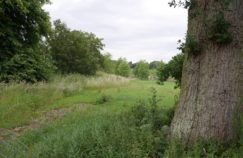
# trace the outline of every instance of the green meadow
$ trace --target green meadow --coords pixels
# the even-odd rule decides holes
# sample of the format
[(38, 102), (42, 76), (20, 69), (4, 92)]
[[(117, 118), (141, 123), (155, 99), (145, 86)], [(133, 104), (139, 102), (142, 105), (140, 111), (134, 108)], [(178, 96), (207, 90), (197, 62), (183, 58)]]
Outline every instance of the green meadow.
[[(0, 124), (1, 132), (1, 137), (0, 152), (3, 157), (33, 157), (132, 157), (145, 157), (151, 154), (159, 153), (156, 148), (162, 150), (160, 143), (166, 142), (164, 141), (159, 141), (163, 136), (161, 128), (166, 128), (170, 121), (169, 114), (175, 103), (179, 94), (179, 90), (174, 88), (175, 82), (167, 82), (163, 85), (156, 84), (156, 81), (146, 81), (135, 79), (129, 79), (113, 75), (101, 74), (95, 77), (86, 77), (79, 75), (71, 75), (63, 77), (59, 76), (53, 78), (51, 82), (46, 83), (28, 84), (23, 83), (1, 84), (1, 91), (0, 112), (1, 116)], [(158, 139), (158, 145), (154, 139)]]

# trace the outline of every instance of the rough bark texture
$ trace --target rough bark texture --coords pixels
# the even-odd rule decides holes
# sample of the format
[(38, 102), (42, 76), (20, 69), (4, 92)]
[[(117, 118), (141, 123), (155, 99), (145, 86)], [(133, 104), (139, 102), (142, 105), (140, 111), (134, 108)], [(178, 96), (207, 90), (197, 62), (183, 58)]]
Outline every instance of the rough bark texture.
[[(192, 143), (199, 138), (203, 138), (207, 140), (211, 139), (222, 140), (229, 140), (235, 137), (233, 125), (235, 112), (239, 112), (241, 111), (236, 109), (242, 109), (243, 106), (240, 100), (243, 96), (243, 0), (230, 0), (231, 2), (227, 9), (223, 9), (219, 2), (222, 0), (195, 0), (197, 5), (189, 11), (188, 30), (188, 34), (194, 35), (201, 45), (201, 52), (196, 55), (189, 53), (186, 54), (186, 59), (183, 70), (182, 87), (180, 98), (171, 127), (171, 131), (172, 137), (178, 137), (183, 139), (187, 143)], [(208, 39), (209, 33), (207, 19), (212, 18), (216, 15), (218, 11), (223, 11), (226, 18), (231, 24), (230, 32), (232, 33), (234, 41), (231, 44), (220, 45)], [(197, 11), (201, 12), (195, 17), (193, 17)]]

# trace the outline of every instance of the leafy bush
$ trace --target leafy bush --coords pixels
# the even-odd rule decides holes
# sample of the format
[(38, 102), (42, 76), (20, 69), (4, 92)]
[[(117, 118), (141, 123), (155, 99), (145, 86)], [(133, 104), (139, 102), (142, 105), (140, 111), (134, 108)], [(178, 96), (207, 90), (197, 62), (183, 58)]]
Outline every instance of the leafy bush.
[(171, 61), (168, 62), (170, 63), (165, 64), (161, 64), (158, 69), (157, 71), (157, 75), (159, 80), (158, 83), (161, 84), (166, 81), (169, 77), (173, 77), (176, 81), (176, 88), (181, 86), (182, 73), (184, 60), (185, 56), (183, 53), (182, 53), (173, 57)]
[(36, 52), (36, 56), (32, 49), (29, 49), (29, 52), (24, 54), (17, 54), (12, 57), (9, 61), (0, 66), (1, 72), (0, 77), (0, 81), (9, 82), (14, 81), (18, 82), (22, 81), (26, 82), (33, 83), (40, 81), (45, 81), (49, 80), (55, 69), (53, 65), (50, 57), (48, 56), (39, 55), (38, 51)]
[(102, 94), (100, 98), (97, 98), (99, 99), (95, 102), (98, 104), (103, 104), (109, 102), (112, 98), (110, 95)]

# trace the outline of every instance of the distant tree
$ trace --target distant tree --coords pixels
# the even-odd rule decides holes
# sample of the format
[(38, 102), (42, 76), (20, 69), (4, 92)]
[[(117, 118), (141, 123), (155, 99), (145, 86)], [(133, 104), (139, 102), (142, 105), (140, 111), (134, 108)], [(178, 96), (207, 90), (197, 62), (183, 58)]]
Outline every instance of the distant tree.
[(176, 81), (177, 88), (178, 87), (180, 87), (181, 83), (182, 76), (182, 72), (184, 59), (184, 54), (182, 53), (173, 57), (171, 61), (168, 62), (170, 63), (165, 64), (161, 63), (158, 69), (158, 75), (159, 83), (163, 83), (165, 81), (170, 77), (173, 77)]
[(168, 79), (170, 74), (169, 73), (168, 69), (164, 67), (166, 67), (166, 64), (165, 63), (161, 61), (157, 67), (157, 71), (156, 75), (157, 73), (158, 83), (160, 84), (164, 84), (162, 83)]
[(123, 59), (121, 58), (117, 61), (116, 66), (116, 74), (121, 76), (128, 77), (130, 74), (131, 73), (131, 69), (127, 61), (125, 60), (127, 59)]
[(54, 22), (54, 28), (53, 33), (49, 41), (53, 58), (57, 67), (60, 72), (65, 73), (78, 73), (87, 75), (91, 75), (95, 74), (98, 69), (102, 64), (103, 60), (103, 57), (100, 51), (103, 49), (104, 44), (102, 43), (102, 39), (98, 38), (93, 34), (79, 31), (75, 30), (71, 30), (63, 23), (59, 20)]
[(149, 64), (145, 61), (139, 61), (136, 65), (135, 69), (134, 70), (134, 75), (140, 79), (147, 80), (149, 76)]
[(151, 63), (150, 61), (149, 68), (152, 69), (157, 69), (161, 63), (160, 61), (152, 61)]
[(137, 63), (133, 63), (131, 60), (129, 63), (131, 69), (135, 69)]
[(114, 73), (115, 71), (115, 65), (114, 61), (110, 58), (112, 57), (111, 54), (107, 53), (103, 55), (103, 61), (102, 65), (103, 69), (106, 73)]
[(4, 0), (0, 2), (0, 20), (1, 18), (0, 27), (0, 81), (8, 82), (12, 80), (18, 81), (33, 82), (44, 80), (47, 80), (50, 74), (52, 67), (51, 60), (49, 55), (42, 51), (40, 43), (43, 38), (47, 37), (50, 31), (50, 25), (48, 13), (43, 10), (42, 6), (50, 1), (46, 0), (37, 1), (31, 0), (23, 0), (19, 1), (15, 0)]

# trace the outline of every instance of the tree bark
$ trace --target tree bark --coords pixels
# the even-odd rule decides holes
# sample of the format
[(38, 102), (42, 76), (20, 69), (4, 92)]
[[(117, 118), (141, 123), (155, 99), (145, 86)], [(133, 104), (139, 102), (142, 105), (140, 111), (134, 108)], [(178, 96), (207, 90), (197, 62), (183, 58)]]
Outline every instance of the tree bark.
[[(208, 140), (213, 139), (223, 141), (232, 140), (235, 136), (234, 127), (234, 117), (238, 111), (238, 113), (242, 112), (243, 104), (240, 100), (243, 96), (243, 0), (229, 0), (230, 4), (226, 9), (222, 7), (221, 0), (194, 0), (196, 4), (193, 9), (189, 9), (188, 28), (188, 34), (193, 35), (199, 43), (201, 47), (201, 52), (195, 56), (191, 53), (186, 53), (186, 58), (184, 64), (182, 82), (181, 92), (179, 101), (171, 127), (171, 135), (175, 138), (181, 138), (187, 144), (194, 143), (199, 137)], [(209, 34), (208, 19), (214, 18), (219, 11), (223, 12), (225, 19), (231, 23), (230, 31), (233, 37), (233, 41), (229, 44), (221, 45), (216, 43), (208, 38)]]

